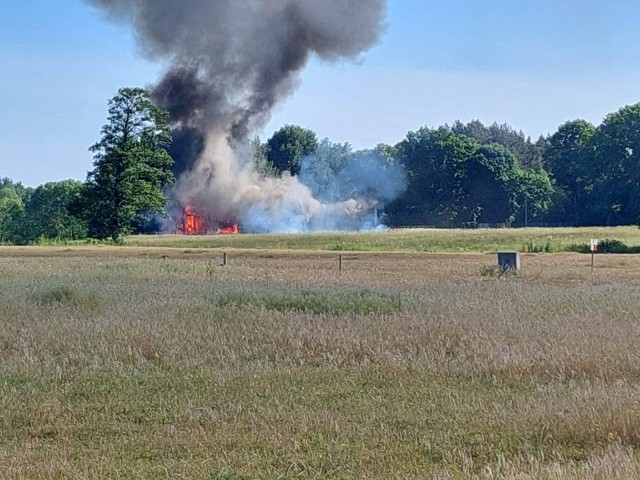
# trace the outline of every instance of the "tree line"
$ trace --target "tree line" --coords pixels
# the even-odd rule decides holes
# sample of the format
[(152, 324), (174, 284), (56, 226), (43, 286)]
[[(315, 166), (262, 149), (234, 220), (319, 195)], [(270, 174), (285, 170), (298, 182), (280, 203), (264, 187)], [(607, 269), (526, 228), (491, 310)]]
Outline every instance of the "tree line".
[[(640, 103), (622, 108), (606, 116), (600, 125), (596, 126), (584, 120), (572, 120), (561, 125), (555, 133), (534, 140), (506, 124), (485, 125), (477, 120), (434, 128), (424, 127), (410, 132), (396, 145), (378, 145), (373, 151), (404, 167), (408, 178), (407, 188), (400, 197), (384, 207), (389, 226), (414, 226), (465, 227), (483, 225), (522, 226), (536, 224), (552, 224), (570, 226), (601, 226), (638, 224), (640, 213)], [(349, 156), (358, 156), (364, 152), (352, 152), (349, 144), (334, 144), (327, 140), (319, 141), (313, 131), (290, 125), (282, 128), (258, 148), (265, 160), (259, 163), (280, 173), (287, 171), (293, 175), (304, 175), (305, 162), (331, 178)]]
[(171, 168), (173, 161), (167, 152), (171, 139), (167, 113), (152, 104), (149, 91), (138, 88), (124, 88), (109, 102), (108, 123), (101, 129), (101, 140), (89, 148), (94, 155), (93, 169), (89, 172), (85, 182), (71, 180), (47, 183), (36, 188), (28, 188), (7, 178), (0, 180), (0, 242), (24, 244), (47, 240), (80, 240), (89, 238), (121, 240), (123, 236), (133, 232), (154, 214), (162, 214), (167, 202), (164, 189), (175, 180)]
[[(609, 114), (598, 127), (582, 119), (566, 122), (552, 135), (534, 140), (506, 124), (485, 125), (477, 120), (434, 128), (424, 127), (410, 132), (396, 145), (381, 144), (368, 151), (354, 151), (350, 144), (319, 140), (315, 132), (296, 125), (285, 125), (264, 142), (255, 138), (251, 150), (255, 166), (266, 175), (296, 175), (322, 200), (342, 200), (363, 192), (354, 192), (351, 185), (335, 181), (351, 165), (366, 162), (373, 156), (379, 161), (402, 166), (406, 174), (406, 189), (396, 198), (383, 205), (385, 223), (392, 227), (405, 226), (471, 227), (486, 225), (524, 226), (534, 224), (560, 224), (569, 226), (626, 225), (638, 223), (640, 212), (640, 106), (640, 102)], [(165, 213), (167, 187), (174, 181), (173, 162), (167, 151), (171, 142), (168, 114), (152, 104), (148, 90), (124, 87), (109, 103), (108, 123), (102, 128), (100, 141), (90, 148), (94, 155), (94, 164), (85, 181), (69, 180), (47, 183), (32, 189), (6, 178), (0, 180), (0, 243), (32, 243), (41, 240), (119, 239), (130, 233), (140, 231), (151, 216)]]

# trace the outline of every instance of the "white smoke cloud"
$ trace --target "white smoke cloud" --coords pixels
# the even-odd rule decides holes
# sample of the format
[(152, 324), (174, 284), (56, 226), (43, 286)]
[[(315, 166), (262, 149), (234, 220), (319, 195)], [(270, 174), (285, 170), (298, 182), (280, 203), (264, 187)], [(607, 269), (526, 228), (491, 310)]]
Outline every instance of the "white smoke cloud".
[[(370, 218), (379, 202), (391, 200), (392, 190), (398, 193), (404, 184), (404, 176), (397, 166), (384, 167), (375, 160), (351, 161), (334, 181), (361, 190), (358, 199), (352, 198), (341, 199), (336, 197), (322, 201), (315, 197), (310, 187), (301, 182), (299, 178), (284, 174), (280, 176), (264, 176), (257, 172), (252, 163), (241, 159), (222, 133), (210, 137), (206, 147), (194, 169), (184, 174), (174, 188), (174, 195), (180, 204), (204, 206), (209, 211), (213, 211), (218, 221), (237, 220), (245, 231), (257, 233), (284, 233), (342, 229), (360, 229)], [(347, 182), (346, 174), (350, 176), (351, 181)]]

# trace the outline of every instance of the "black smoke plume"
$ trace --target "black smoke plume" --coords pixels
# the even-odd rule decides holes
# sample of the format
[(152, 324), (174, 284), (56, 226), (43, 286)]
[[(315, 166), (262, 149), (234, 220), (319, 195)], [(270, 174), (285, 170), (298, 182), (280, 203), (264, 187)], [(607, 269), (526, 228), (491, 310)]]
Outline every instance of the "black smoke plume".
[(170, 111), (175, 125), (201, 128), (205, 131), (221, 126), (227, 128), (234, 140), (244, 140), (251, 131), (267, 119), (273, 106), (291, 93), (297, 82), (298, 74), (314, 53), (324, 59), (354, 58), (377, 41), (384, 27), (385, 0), (87, 0), (93, 4), (104, 8), (111, 17), (134, 25), (138, 40), (147, 58), (170, 62), (170, 69), (154, 90), (157, 101)]
[[(166, 73), (153, 89), (154, 100), (169, 112), (176, 139), (172, 152), (176, 161), (177, 173), (199, 171), (196, 178), (187, 179), (185, 173), (178, 186), (185, 196), (190, 189), (201, 201), (218, 202), (220, 195), (214, 190), (230, 184), (229, 178), (218, 181), (221, 175), (236, 174), (241, 165), (229, 165), (230, 160), (219, 158), (231, 153), (267, 122), (274, 106), (289, 96), (297, 85), (300, 73), (314, 55), (329, 61), (344, 59), (354, 60), (378, 41), (385, 26), (386, 0), (85, 0), (90, 4), (102, 8), (110, 19), (132, 25), (143, 53), (148, 58), (168, 65)], [(254, 185), (238, 185), (239, 190), (255, 192), (267, 187), (259, 183)], [(229, 214), (238, 214), (246, 205), (233, 205), (225, 198)], [(269, 203), (270, 193), (262, 191), (253, 200)], [(245, 175), (243, 180), (255, 182), (254, 175)], [(213, 144), (227, 142), (229, 150)], [(265, 206), (266, 212), (276, 207), (270, 204)], [(274, 202), (283, 198), (277, 193)]]

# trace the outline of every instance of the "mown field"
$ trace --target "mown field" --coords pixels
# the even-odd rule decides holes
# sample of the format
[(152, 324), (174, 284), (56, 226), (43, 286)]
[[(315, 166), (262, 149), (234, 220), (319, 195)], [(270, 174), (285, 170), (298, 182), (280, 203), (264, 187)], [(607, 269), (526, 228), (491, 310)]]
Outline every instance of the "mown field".
[(640, 230), (636, 227), (620, 227), (600, 228), (538, 228), (516, 229), (402, 229), (383, 232), (356, 233), (338, 232), (305, 234), (255, 235), (226, 236), (222, 235), (188, 237), (175, 235), (147, 236), (134, 236), (127, 238), (125, 245), (147, 247), (209, 248), (267, 249), (384, 252), (446, 252), (450, 253), (493, 252), (504, 249), (530, 253), (574, 251), (578, 246), (588, 246), (590, 238), (617, 240), (630, 247), (640, 245)]
[(479, 274), (496, 260), (493, 254), (343, 253), (343, 274), (338, 273), (337, 253), (233, 250), (228, 267), (219, 266), (220, 252), (170, 248), (0, 248), (0, 479), (345, 479), (494, 478), (587, 479), (640, 478), (640, 257), (629, 255), (599, 255), (592, 275), (587, 254), (524, 254), (521, 273), (499, 279)]

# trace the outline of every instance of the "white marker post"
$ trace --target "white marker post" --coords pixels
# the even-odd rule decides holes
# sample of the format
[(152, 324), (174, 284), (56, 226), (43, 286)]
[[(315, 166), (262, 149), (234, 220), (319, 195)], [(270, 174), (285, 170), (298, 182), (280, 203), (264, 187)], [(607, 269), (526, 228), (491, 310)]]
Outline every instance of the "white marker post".
[(591, 271), (593, 275), (594, 263), (594, 259), (595, 253), (599, 252), (598, 251), (598, 247), (599, 241), (598, 239), (591, 239), (590, 242), (590, 249), (592, 257), (591, 258)]

